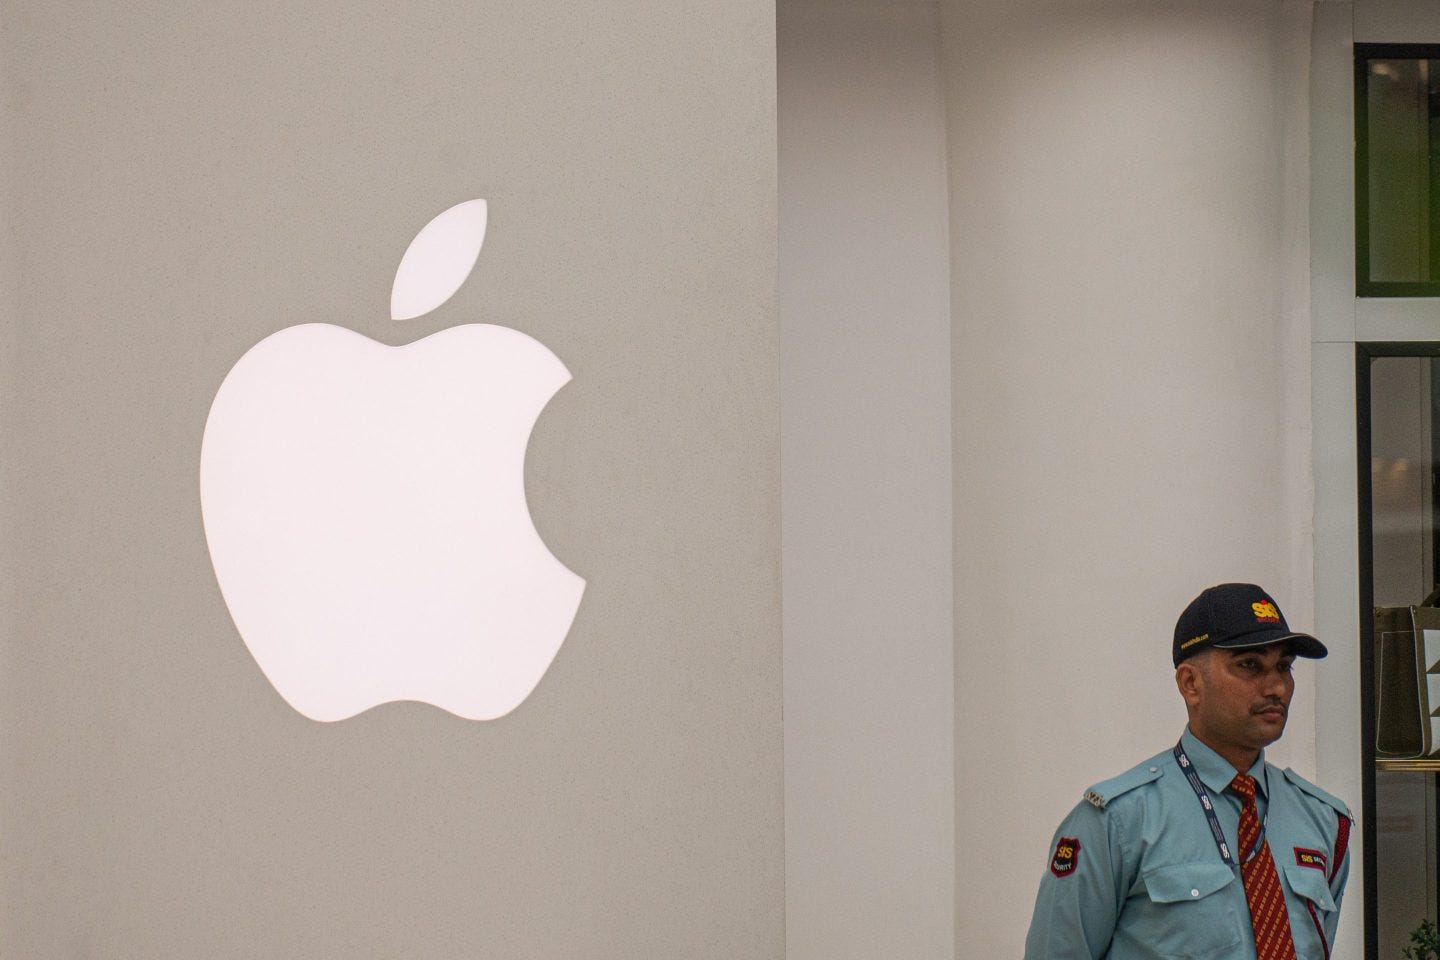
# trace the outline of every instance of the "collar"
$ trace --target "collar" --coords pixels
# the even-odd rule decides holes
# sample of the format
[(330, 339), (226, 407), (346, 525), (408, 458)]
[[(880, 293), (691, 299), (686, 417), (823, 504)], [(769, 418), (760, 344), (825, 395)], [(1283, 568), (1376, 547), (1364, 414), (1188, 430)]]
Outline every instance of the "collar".
[[(1216, 752), (1193, 735), (1187, 726), (1181, 738), (1182, 745), (1200, 778), (1209, 791), (1217, 795), (1224, 792), (1236, 775), (1234, 767)], [(1257, 793), (1268, 799), (1268, 788), (1264, 753), (1263, 748), (1255, 763), (1247, 772), (1257, 781)]]

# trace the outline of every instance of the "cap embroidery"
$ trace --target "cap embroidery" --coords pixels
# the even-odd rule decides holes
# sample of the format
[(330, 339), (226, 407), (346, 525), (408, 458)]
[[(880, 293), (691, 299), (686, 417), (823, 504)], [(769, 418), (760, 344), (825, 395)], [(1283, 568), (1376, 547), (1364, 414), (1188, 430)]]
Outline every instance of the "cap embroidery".
[(1268, 600), (1252, 603), (1251, 606), (1255, 614), (1257, 621), (1264, 623), (1280, 623), (1280, 618), (1278, 610), (1274, 603)]
[(1181, 643), (1180, 649), (1184, 650), (1195, 644), (1208, 640), (1210, 635), (1207, 633), (1203, 633)]

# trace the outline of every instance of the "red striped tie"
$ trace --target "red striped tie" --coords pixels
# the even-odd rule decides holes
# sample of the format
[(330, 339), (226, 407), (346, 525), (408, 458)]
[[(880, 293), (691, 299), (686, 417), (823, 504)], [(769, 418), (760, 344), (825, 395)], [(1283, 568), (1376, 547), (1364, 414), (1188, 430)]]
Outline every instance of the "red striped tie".
[(1284, 895), (1267, 841), (1262, 843), (1257, 853), (1247, 856), (1259, 838), (1260, 826), (1255, 800), (1257, 782), (1248, 775), (1238, 774), (1228, 787), (1243, 799), (1238, 831), (1239, 848), (1242, 852), (1242, 878), (1253, 926), (1257, 960), (1295, 960), (1296, 956)]

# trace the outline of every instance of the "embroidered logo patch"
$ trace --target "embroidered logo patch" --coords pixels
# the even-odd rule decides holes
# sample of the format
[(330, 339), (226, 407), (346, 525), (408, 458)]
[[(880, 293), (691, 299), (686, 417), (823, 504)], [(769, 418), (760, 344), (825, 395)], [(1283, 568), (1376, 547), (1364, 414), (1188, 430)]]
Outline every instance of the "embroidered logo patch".
[(1050, 865), (1050, 870), (1053, 875), (1062, 878), (1073, 874), (1078, 866), (1078, 859), (1080, 851), (1080, 842), (1077, 838), (1060, 837)]
[(1267, 623), (1278, 623), (1280, 620), (1278, 609), (1269, 599), (1263, 601), (1250, 604), (1258, 622)]
[(1314, 868), (1324, 872), (1328, 870), (1326, 854), (1320, 851), (1295, 847), (1294, 852), (1297, 865)]

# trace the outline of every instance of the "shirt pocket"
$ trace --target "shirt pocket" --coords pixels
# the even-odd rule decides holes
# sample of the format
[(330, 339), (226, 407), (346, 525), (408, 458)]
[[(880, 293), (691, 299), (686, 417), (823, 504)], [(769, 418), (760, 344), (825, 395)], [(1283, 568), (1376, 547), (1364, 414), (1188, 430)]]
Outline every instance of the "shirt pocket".
[(1311, 867), (1290, 864), (1284, 867), (1287, 884), (1296, 895), (1313, 903), (1317, 909), (1327, 912), (1334, 911), (1336, 906), (1324, 871)]
[(1325, 928), (1333, 922), (1336, 906), (1324, 871), (1311, 867), (1294, 864), (1284, 866), (1285, 882), (1292, 894), (1304, 902), (1305, 908), (1298, 917), (1292, 907), (1290, 920), (1298, 956), (1302, 958), (1330, 958), (1330, 948)]
[(1159, 956), (1191, 960), (1216, 960), (1233, 956), (1242, 938), (1236, 903), (1244, 900), (1235, 896), (1231, 884), (1238, 884), (1236, 873), (1221, 861), (1180, 863), (1151, 868), (1142, 872), (1142, 881), (1149, 899), (1145, 935)]

